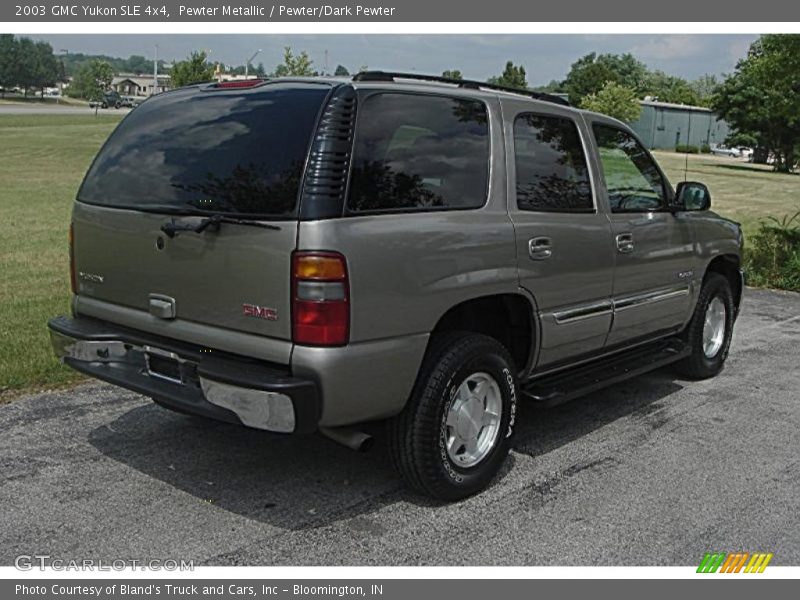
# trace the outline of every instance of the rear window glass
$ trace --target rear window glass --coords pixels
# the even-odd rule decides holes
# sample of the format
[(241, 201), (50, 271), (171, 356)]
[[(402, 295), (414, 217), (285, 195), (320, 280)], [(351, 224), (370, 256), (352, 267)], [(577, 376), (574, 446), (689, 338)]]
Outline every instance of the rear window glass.
[(352, 211), (410, 211), (475, 208), (483, 206), (487, 197), (489, 150), (489, 132), (486, 108), (482, 102), (442, 96), (382, 93), (368, 98), (359, 110), (358, 127), (353, 157), (348, 208)]
[(113, 133), (90, 169), (79, 192), (78, 200), (94, 204), (159, 212), (196, 213), (211, 212), (243, 216), (284, 218), (294, 216), (303, 168), (318, 112), (330, 88), (322, 85), (270, 84), (255, 91), (199, 91), (195, 89), (169, 93), (150, 99), (130, 114)]
[(516, 178), (516, 193), (518, 207), (523, 210), (550, 212), (592, 212), (594, 208), (588, 168), (577, 126), (572, 120), (567, 118), (526, 113), (518, 116), (514, 123), (514, 135)]

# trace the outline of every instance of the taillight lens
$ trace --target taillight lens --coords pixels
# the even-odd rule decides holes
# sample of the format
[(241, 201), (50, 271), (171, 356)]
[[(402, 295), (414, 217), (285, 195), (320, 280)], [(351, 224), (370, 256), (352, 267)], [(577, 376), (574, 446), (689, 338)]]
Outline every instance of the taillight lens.
[(258, 86), (265, 82), (263, 79), (248, 79), (246, 80), (236, 80), (226, 81), (218, 83), (213, 86), (216, 89), (227, 89), (248, 88)]
[(73, 295), (77, 293), (77, 286), (74, 253), (74, 227), (71, 222), (69, 229), (68, 240), (69, 238), (69, 259), (70, 277), (71, 291)]
[(349, 282), (345, 258), (341, 254), (332, 252), (294, 252), (292, 263), (292, 305), (293, 341), (298, 344), (320, 346), (336, 346), (348, 344), (350, 315), (349, 300)]

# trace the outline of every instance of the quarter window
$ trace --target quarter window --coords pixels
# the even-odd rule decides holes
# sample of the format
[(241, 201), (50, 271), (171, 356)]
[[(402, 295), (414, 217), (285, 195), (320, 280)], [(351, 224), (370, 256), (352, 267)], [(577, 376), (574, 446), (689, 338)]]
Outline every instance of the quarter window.
[(514, 121), (514, 132), (517, 206), (523, 210), (557, 212), (588, 212), (594, 210), (590, 179), (586, 159), (577, 126), (571, 119), (559, 117), (530, 114), (521, 114)]
[(595, 124), (593, 128), (605, 179), (612, 212), (645, 212), (658, 210), (665, 207), (666, 189), (664, 180), (654, 161), (647, 152), (631, 134), (611, 126)]
[(478, 208), (484, 205), (487, 196), (489, 153), (489, 130), (486, 106), (480, 101), (440, 96), (387, 93), (381, 93), (368, 98), (359, 109), (358, 126), (352, 162), (348, 209), (355, 212), (394, 211), (413, 211)]

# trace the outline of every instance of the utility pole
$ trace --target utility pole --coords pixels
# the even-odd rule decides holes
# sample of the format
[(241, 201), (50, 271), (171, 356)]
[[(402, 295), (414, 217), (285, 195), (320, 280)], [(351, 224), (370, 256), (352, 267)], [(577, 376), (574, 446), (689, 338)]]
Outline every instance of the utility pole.
[(249, 66), (252, 61), (258, 54), (262, 52), (262, 49), (258, 49), (249, 59), (247, 59), (245, 66), (245, 79), (247, 79), (249, 75)]
[[(57, 104), (60, 104), (61, 96), (65, 95), (64, 94), (64, 90), (66, 81), (66, 67), (64, 59), (62, 57), (61, 63), (62, 79), (59, 83), (59, 95), (57, 98)], [(69, 54), (68, 49), (60, 49), (60, 52), (64, 54), (67, 58)]]
[(157, 95), (158, 81), (158, 46), (156, 43), (155, 47), (153, 67), (153, 95)]

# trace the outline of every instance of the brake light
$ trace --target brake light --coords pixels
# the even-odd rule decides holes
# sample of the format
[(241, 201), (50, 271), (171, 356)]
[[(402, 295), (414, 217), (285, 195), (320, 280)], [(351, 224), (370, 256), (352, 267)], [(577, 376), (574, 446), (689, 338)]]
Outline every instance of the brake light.
[(215, 84), (214, 87), (216, 89), (222, 89), (245, 88), (254, 87), (263, 83), (264, 83), (264, 79), (249, 79), (245, 80), (238, 80), (226, 81)]
[(298, 344), (321, 346), (336, 346), (348, 344), (349, 339), (349, 323), (350, 319), (349, 298), (349, 280), (344, 256), (334, 252), (294, 252), (292, 262), (292, 313), (293, 341)]
[(69, 242), (69, 258), (70, 280), (72, 295), (77, 294), (77, 286), (74, 253), (74, 227), (72, 223), (70, 223), (68, 238)]

